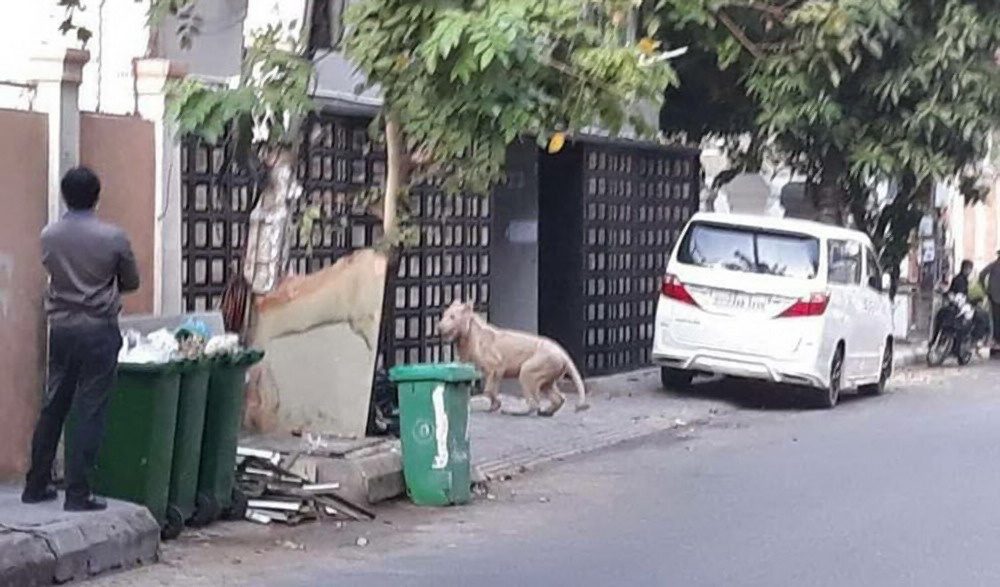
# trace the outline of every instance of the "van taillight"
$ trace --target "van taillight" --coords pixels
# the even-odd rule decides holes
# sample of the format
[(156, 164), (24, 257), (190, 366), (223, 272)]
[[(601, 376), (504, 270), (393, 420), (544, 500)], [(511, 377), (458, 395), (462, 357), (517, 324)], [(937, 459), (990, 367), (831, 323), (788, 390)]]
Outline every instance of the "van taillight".
[(675, 275), (667, 274), (663, 279), (661, 286), (661, 294), (670, 299), (683, 303), (697, 306), (696, 302), (687, 290), (684, 285)]
[(791, 306), (779, 315), (779, 317), (787, 318), (798, 317), (811, 317), (820, 316), (824, 314), (828, 306), (830, 297), (828, 293), (815, 293), (797, 301)]

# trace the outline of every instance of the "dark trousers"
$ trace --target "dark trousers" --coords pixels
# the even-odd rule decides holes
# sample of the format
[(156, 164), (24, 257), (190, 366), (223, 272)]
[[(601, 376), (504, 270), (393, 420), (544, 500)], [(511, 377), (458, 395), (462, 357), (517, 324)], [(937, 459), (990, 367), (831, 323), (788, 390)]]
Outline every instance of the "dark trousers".
[(52, 326), (49, 336), (49, 353), (46, 392), (32, 441), (31, 467), (26, 478), (26, 492), (41, 492), (52, 480), (52, 468), (63, 426), (71, 409), (74, 417), (73, 437), (68, 439), (65, 471), (67, 500), (86, 500), (91, 494), (90, 475), (94, 467), (103, 432), (105, 415), (110, 391), (114, 384), (117, 367), (117, 358), (122, 342), (117, 323), (63, 327)]
[(991, 311), (993, 323), (993, 338), (995, 343), (1000, 344), (1000, 303), (991, 300)]

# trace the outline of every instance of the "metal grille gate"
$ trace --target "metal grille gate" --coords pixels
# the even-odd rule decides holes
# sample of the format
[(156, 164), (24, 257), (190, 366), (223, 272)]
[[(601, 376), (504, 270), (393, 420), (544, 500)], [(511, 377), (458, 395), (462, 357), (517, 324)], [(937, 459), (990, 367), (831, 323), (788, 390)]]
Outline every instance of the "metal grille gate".
[(540, 323), (543, 332), (562, 341), (587, 376), (600, 375), (640, 368), (649, 365), (657, 294), (668, 257), (685, 223), (698, 208), (698, 151), (596, 139), (578, 143), (556, 158), (542, 158), (541, 236)]
[(612, 373), (648, 365), (654, 333), (654, 316), (658, 290), (670, 253), (686, 222), (698, 208), (697, 177), (692, 157), (678, 157), (667, 153), (602, 145), (588, 148), (586, 154), (584, 201), (585, 313), (587, 324), (585, 339), (585, 369), (590, 373)]
[(227, 282), (231, 275), (239, 271), (240, 259), (245, 240), (245, 226), (254, 196), (254, 187), (248, 176), (238, 173), (235, 166), (225, 164), (228, 145), (208, 145), (189, 138), (182, 143), (181, 167), (182, 253), (182, 292), (185, 305), (189, 311), (200, 311), (218, 307)]
[(487, 314), (490, 300), (490, 266), (489, 247), (491, 235), (489, 198), (477, 196), (447, 196), (434, 189), (420, 189), (411, 194), (412, 213), (420, 219), (420, 246), (403, 251), (393, 289), (393, 364), (427, 361), (451, 361), (452, 347), (434, 336), (442, 310), (455, 299), (475, 303), (478, 312)]
[[(424, 187), (411, 194), (411, 208), (421, 236), (417, 246), (404, 250), (389, 289), (391, 315), (384, 317), (383, 328), (388, 328), (379, 360), (383, 363), (450, 360), (451, 348), (436, 337), (436, 324), (443, 308), (457, 298), (476, 302), (479, 311), (488, 312), (489, 286), (490, 198), (469, 196), (446, 196), (433, 187)], [(340, 116), (323, 111), (310, 119), (297, 175), (305, 191), (292, 213), (298, 219), (309, 206), (318, 206), (322, 212), (309, 235), (296, 234), (290, 256), (290, 269), (301, 274), (319, 271), (351, 251), (372, 246), (381, 236), (381, 219), (356, 206), (354, 194), (367, 188), (381, 188), (385, 177), (384, 150), (369, 139), (367, 118)], [(253, 178), (234, 164), (225, 164), (232, 144), (209, 145), (190, 138), (182, 144), (182, 293), (187, 310), (217, 309), (229, 278), (239, 273), (245, 239), (245, 226), (257, 192)]]

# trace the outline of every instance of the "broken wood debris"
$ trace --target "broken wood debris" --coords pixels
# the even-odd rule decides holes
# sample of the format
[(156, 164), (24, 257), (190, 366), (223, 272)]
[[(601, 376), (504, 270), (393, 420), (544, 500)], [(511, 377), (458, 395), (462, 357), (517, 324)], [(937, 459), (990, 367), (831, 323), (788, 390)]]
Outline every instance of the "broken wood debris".
[(339, 494), (340, 484), (335, 482), (317, 482), (315, 467), (305, 467), (299, 458), (301, 453), (286, 454), (276, 451), (239, 447), (236, 462), (237, 486), (247, 498), (246, 520), (265, 525), (275, 523), (293, 525), (322, 518), (327, 518), (340, 521), (345, 520), (368, 521), (375, 519), (375, 513), (364, 506), (351, 501)]
[(282, 458), (281, 452), (243, 447), (237, 447), (237, 456), (246, 458), (249, 457), (265, 460), (269, 462), (273, 465), (280, 465)]

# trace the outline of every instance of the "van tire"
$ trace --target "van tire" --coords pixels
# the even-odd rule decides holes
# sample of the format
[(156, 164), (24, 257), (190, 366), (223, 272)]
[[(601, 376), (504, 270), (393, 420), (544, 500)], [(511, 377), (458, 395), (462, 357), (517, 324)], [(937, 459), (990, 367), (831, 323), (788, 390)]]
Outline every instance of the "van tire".
[(816, 401), (815, 406), (820, 409), (832, 409), (837, 405), (842, 388), (845, 351), (843, 344), (838, 346), (831, 361), (830, 372), (830, 379), (826, 388), (818, 390), (815, 396)]
[(867, 396), (875, 396), (883, 394), (886, 388), (887, 384), (893, 373), (894, 365), (893, 344), (892, 340), (887, 340), (883, 353), (882, 360), (880, 367), (879, 381), (877, 383), (866, 385), (859, 387), (859, 394)]
[(665, 390), (683, 390), (690, 387), (694, 376), (693, 372), (667, 367), (661, 367), (661, 384)]

